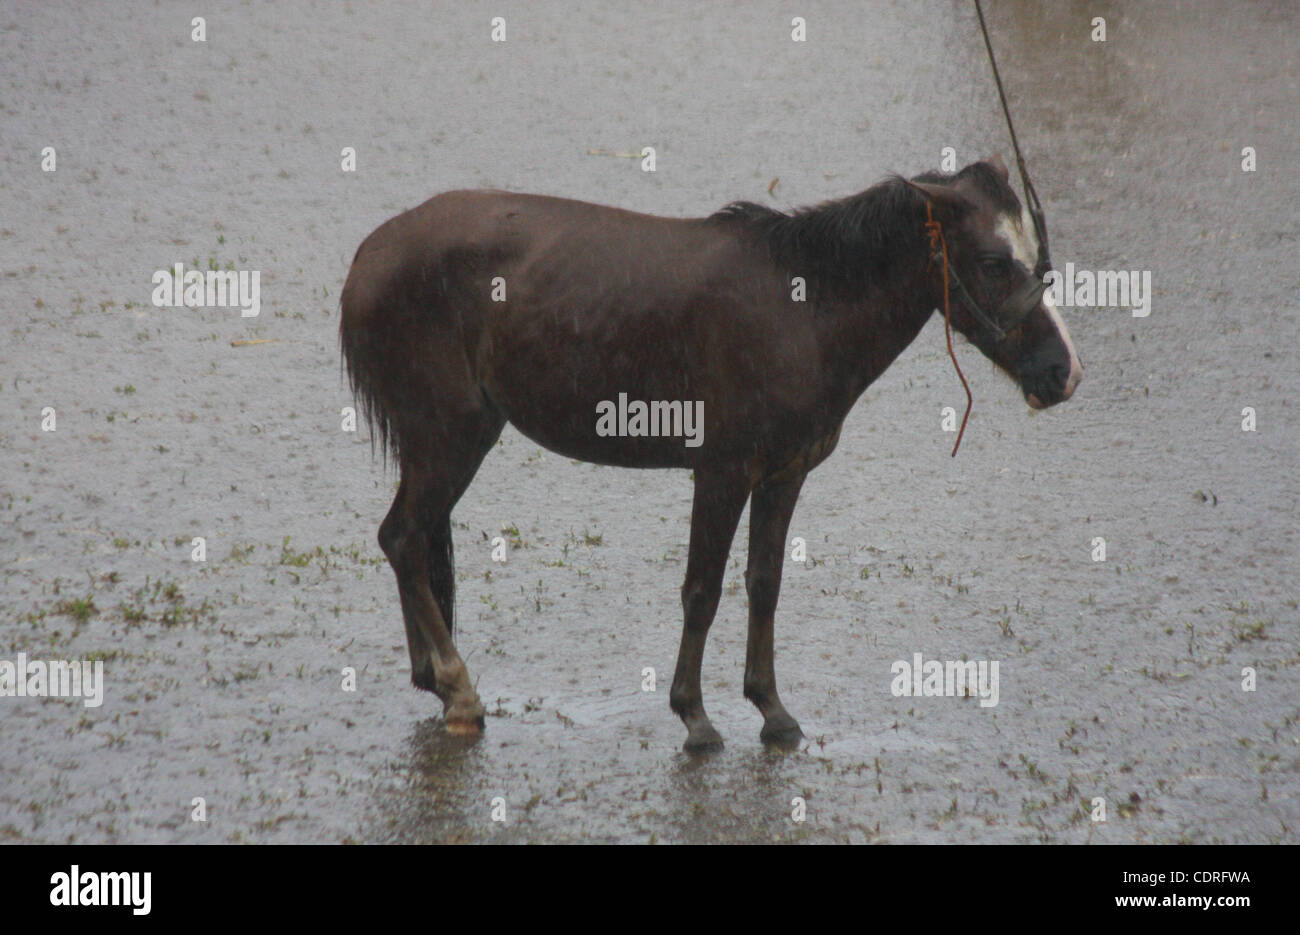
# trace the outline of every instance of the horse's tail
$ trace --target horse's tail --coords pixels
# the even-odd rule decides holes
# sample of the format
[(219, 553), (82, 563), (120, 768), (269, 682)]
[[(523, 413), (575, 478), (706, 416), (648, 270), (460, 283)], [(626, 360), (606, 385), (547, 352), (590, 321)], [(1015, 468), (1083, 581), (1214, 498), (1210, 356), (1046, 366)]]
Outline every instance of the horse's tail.
[[(403, 254), (390, 229), (380, 228), (362, 243), (355, 256), (341, 295), (340, 339), (342, 360), (358, 409), (370, 428), (372, 455), (377, 442), (386, 466), (390, 454), (403, 469), (403, 482), (430, 478), (430, 465), (419, 455), (430, 434), (440, 431), (433, 416), (436, 391), (425, 356), (416, 350), (440, 345), (432, 310), (415, 306), (402, 287)], [(380, 541), (391, 560), (390, 546), (384, 544), (384, 530), (397, 516), (399, 530), (404, 520), (422, 526), (430, 544), (429, 585), (450, 634), (455, 630), (455, 578), (450, 503), (441, 517), (425, 517), (417, 508), (413, 514), (403, 513), (401, 494), (380, 530)], [(437, 684), (427, 660), (413, 659), (413, 680), (418, 687), (433, 691)], [(404, 452), (412, 464), (402, 463)]]
[(372, 457), (377, 439), (385, 465), (390, 452), (395, 460), (400, 460), (401, 439), (389, 407), (401, 389), (388, 385), (395, 377), (392, 367), (385, 362), (392, 345), (388, 339), (393, 324), (383, 318), (384, 295), (389, 284), (382, 281), (369, 260), (368, 239), (358, 249), (341, 295), (340, 341), (342, 357), (351, 389), (371, 433)]

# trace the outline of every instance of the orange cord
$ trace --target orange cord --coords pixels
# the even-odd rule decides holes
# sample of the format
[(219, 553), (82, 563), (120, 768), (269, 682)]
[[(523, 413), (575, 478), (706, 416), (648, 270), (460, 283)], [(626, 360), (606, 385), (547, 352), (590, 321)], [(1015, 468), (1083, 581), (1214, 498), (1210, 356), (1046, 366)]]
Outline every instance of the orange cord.
[(967, 406), (957, 438), (952, 451), (952, 457), (956, 456), (973, 404), (973, 399), (969, 386), (957, 360), (952, 344), (949, 293), (948, 257), (945, 240), (939, 222), (933, 219), (931, 211), (931, 204), (928, 199), (926, 203), (927, 213), (926, 229), (930, 242), (931, 253), (938, 249), (942, 257), (943, 297), (947, 346), (950, 357), (967, 396)]

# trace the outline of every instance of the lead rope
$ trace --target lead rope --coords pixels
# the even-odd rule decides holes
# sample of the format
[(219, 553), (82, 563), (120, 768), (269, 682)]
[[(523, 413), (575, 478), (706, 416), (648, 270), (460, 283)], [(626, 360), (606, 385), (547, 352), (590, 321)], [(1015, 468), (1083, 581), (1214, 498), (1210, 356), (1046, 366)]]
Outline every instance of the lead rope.
[(926, 203), (927, 217), (925, 226), (929, 239), (932, 258), (936, 253), (942, 258), (943, 300), (945, 323), (945, 330), (948, 352), (967, 396), (967, 406), (951, 456), (955, 457), (973, 406), (973, 399), (970, 388), (957, 360), (953, 346), (951, 332), (948, 262), (946, 243), (939, 222), (932, 217), (931, 202), (927, 199)]
[(973, 0), (995, 80), (996, 87), (1007, 124), (1026, 196), (1026, 200), (1040, 245), (1040, 260), (1034, 273), (1040, 277), (1046, 273), (1042, 266), (1050, 267), (1048, 240), (1040, 202), (1027, 172), (1027, 166), (1020, 149), (987, 28), (980, 0)]

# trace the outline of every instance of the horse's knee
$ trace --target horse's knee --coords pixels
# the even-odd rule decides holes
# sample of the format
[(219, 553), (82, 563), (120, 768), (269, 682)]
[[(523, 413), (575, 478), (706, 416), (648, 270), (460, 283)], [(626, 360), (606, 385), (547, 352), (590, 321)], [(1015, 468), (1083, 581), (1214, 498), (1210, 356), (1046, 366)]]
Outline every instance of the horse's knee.
[(392, 512), (383, 521), (379, 527), (377, 539), (381, 549), (389, 560), (390, 564), (395, 562), (397, 556), (401, 550), (400, 546), (401, 534), (400, 522)]
[(400, 514), (390, 513), (380, 525), (378, 536), (379, 545), (395, 571), (400, 572), (405, 569), (415, 570), (418, 557), (414, 547), (420, 544), (411, 527)]
[(711, 622), (720, 598), (721, 589), (720, 584), (710, 584), (698, 581), (686, 581), (681, 590), (681, 595), (685, 624), (688, 629), (707, 628)]

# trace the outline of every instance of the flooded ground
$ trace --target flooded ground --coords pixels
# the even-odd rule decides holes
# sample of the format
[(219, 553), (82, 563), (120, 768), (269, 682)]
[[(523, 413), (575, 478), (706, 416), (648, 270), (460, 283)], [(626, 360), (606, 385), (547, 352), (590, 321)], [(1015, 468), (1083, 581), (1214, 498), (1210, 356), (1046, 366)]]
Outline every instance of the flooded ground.
[[(485, 186), (566, 195), (664, 215), (700, 215), (740, 197), (788, 208), (854, 193), (889, 173), (937, 168), (948, 145), (960, 164), (1009, 147), (972, 11), (965, 3), (802, 4), (808, 42), (794, 43), (782, 4), (498, 4), (508, 41), (492, 44), (487, 12), (441, 14), (426, 4), (205, 4), (206, 43), (193, 42), (190, 6), (18, 2), (0, 12), (0, 270), (0, 658), (103, 660), (105, 701), (0, 697), (0, 840), (19, 842), (1295, 842), (1300, 823), (1300, 652), (1297, 571), (1297, 128), (1300, 16), (1289, 2), (1239, 4), (990, 2), (990, 24), (1060, 267), (1151, 271), (1150, 316), (1115, 307), (1065, 310), (1088, 375), (1071, 402), (1036, 416), (969, 346), (958, 348), (975, 391), (975, 412), (956, 460), (938, 412), (964, 404), (936, 320), (854, 409), (835, 455), (809, 478), (790, 533), (807, 541), (808, 562), (788, 563), (777, 621), (779, 689), (810, 739), (791, 755), (763, 750), (758, 713), (740, 696), (745, 640), (744, 537), (737, 538), (705, 660), (705, 702), (728, 747), (714, 757), (688, 758), (666, 698), (679, 636), (691, 486), (686, 473), (599, 468), (545, 453), (509, 428), (456, 511), (460, 646), (490, 713), (484, 738), (472, 745), (444, 735), (437, 700), (412, 688), (394, 579), (374, 540), (395, 480), (371, 459), (367, 431), (340, 432), (338, 294), (357, 243), (381, 221), (443, 189)], [(261, 314), (153, 306), (151, 275), (176, 263), (261, 270)], [(894, 697), (890, 666), (915, 655), (1000, 662), (1000, 700)], [(657, 171), (589, 149), (625, 152), (656, 146)], [(508, 562), (491, 561), (493, 536), (510, 540)], [(358, 171), (340, 172), (340, 150), (351, 146)], [(1106, 42), (1092, 41), (1093, 16), (1106, 17)], [(43, 148), (55, 147), (57, 171), (42, 172)]]

